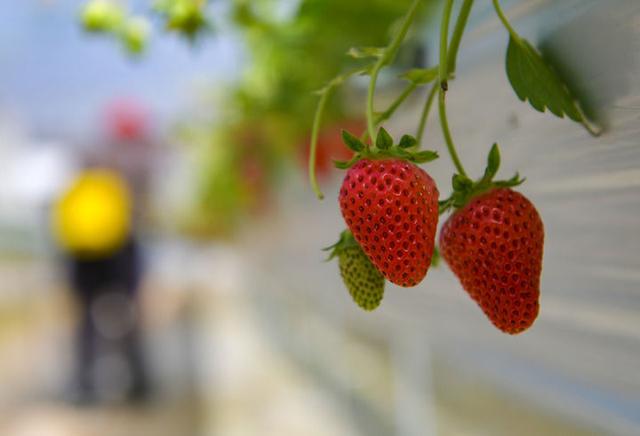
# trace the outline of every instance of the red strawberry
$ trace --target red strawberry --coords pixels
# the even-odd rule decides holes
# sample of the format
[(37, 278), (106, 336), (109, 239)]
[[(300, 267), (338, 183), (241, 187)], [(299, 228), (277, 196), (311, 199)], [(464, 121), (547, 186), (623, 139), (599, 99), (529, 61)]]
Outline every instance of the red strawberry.
[(340, 191), (339, 200), (342, 214), (354, 237), (375, 266), (390, 281), (398, 285), (408, 287), (417, 285), (425, 276), (430, 265), (433, 252), (435, 235), (438, 219), (438, 190), (432, 178), (423, 170), (414, 164), (405, 160), (390, 157), (379, 159), (363, 159), (356, 162), (347, 172)]
[(136, 141), (143, 141), (149, 133), (150, 115), (146, 108), (135, 100), (122, 98), (111, 102), (106, 109), (106, 127), (108, 135), (115, 141), (129, 142)]
[(517, 334), (529, 328), (537, 318), (539, 307), (539, 287), (542, 262), (544, 232), (542, 220), (533, 204), (524, 195), (507, 188), (495, 188), (476, 197), (451, 215), (442, 228), (440, 239), (440, 252), (464, 288), (479, 305), (495, 326), (508, 334)]

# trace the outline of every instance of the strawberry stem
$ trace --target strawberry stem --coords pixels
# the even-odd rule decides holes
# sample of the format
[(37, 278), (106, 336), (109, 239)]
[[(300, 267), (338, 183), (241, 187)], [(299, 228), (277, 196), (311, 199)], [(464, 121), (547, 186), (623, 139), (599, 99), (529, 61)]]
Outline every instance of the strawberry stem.
[(310, 149), (308, 167), (309, 180), (313, 190), (315, 193), (318, 199), (322, 200), (324, 196), (319, 186), (316, 175), (316, 157), (318, 137), (323, 113), (329, 95), (332, 88), (328, 88), (321, 93), (314, 118), (311, 137)]
[(456, 67), (457, 54), (460, 44), (474, 0), (465, 0), (461, 7), (449, 45), (447, 56), (448, 60), (448, 74), (451, 75), (455, 73)]
[[(383, 122), (389, 119), (395, 112), (404, 101), (414, 92), (418, 85), (412, 82), (413, 83), (408, 84), (402, 92), (390, 105), (384, 112), (378, 113), (375, 117), (374, 124), (374, 128), (376, 128)], [(367, 128), (362, 134), (360, 138), (361, 142), (366, 142), (369, 137), (369, 132)]]
[(502, 9), (498, 1), (499, 0), (493, 0), (493, 5), (496, 12), (500, 20), (508, 31), (510, 35), (514, 40), (519, 41), (521, 40), (521, 38), (509, 22)]
[(443, 90), (447, 89), (448, 70), (447, 53), (447, 49), (449, 29), (449, 23), (453, 4), (453, 0), (446, 0), (444, 7), (440, 31), (440, 46), (439, 69), (439, 77), (440, 85)]
[(437, 91), (439, 88), (439, 83), (437, 82), (432, 85), (430, 90), (421, 114), (420, 120), (418, 128), (416, 135), (417, 144), (420, 145), (423, 137), (429, 113), (434, 99)]
[(393, 115), (398, 108), (406, 99), (416, 88), (418, 84), (411, 82), (388, 108), (388, 109), (383, 112), (379, 114), (375, 117), (375, 126), (377, 127), (379, 124), (388, 119)]
[(403, 20), (400, 28), (391, 42), (384, 50), (384, 53), (379, 58), (373, 67), (370, 74), (370, 79), (367, 97), (367, 104), (366, 113), (369, 138), (375, 138), (374, 97), (377, 80), (380, 71), (383, 67), (391, 62), (395, 56), (409, 29), (414, 19), (420, 0), (414, 0)]
[[(440, 39), (440, 53), (439, 76), (440, 87), (439, 88), (439, 111), (441, 128), (449, 154), (458, 173), (463, 176), (466, 176), (466, 172), (458, 156), (451, 134), (447, 117), (445, 103), (445, 98), (448, 87), (447, 81), (449, 74), (448, 68), (449, 64), (447, 47), (448, 41), (448, 30), (453, 0), (446, 0), (442, 17)], [(456, 25), (456, 31), (461, 33), (464, 29), (464, 25)], [(453, 37), (453, 41), (459, 41), (462, 35)], [(466, 22), (466, 18), (459, 16), (458, 21)], [(455, 49), (452, 50), (455, 55), (457, 51), (457, 44), (460, 42), (456, 42)], [(460, 11), (463, 16), (465, 11)]]
[[(457, 54), (460, 44), (474, 0), (465, 0), (460, 9), (450, 43), (446, 52), (447, 66), (446, 75), (447, 79), (451, 78), (455, 72), (456, 68), (456, 64)], [(436, 94), (438, 84), (434, 84), (429, 93), (421, 114), (419, 125), (416, 136), (419, 145), (423, 137), (425, 127), (432, 104)], [(438, 65), (439, 77), (442, 73)], [(441, 66), (443, 59), (441, 56)]]
[(312, 128), (310, 147), (308, 166), (309, 180), (312, 187), (318, 199), (322, 200), (324, 196), (320, 189), (319, 185), (317, 181), (315, 168), (316, 166), (316, 156), (318, 137), (323, 114), (325, 109), (326, 103), (333, 89), (343, 84), (346, 80), (355, 75), (362, 74), (368, 70), (360, 68), (345, 73), (335, 77), (327, 85), (317, 92), (320, 97), (317, 105)]
[(588, 133), (594, 137), (600, 136), (603, 132), (603, 128), (592, 123), (583, 111), (582, 107), (578, 104), (576, 106), (581, 118), (581, 123)]
[(441, 87), (439, 90), (439, 111), (441, 127), (447, 148), (449, 154), (458, 173), (463, 176), (468, 176), (460, 160), (451, 136), (451, 133), (449, 128), (445, 105), (445, 90)]

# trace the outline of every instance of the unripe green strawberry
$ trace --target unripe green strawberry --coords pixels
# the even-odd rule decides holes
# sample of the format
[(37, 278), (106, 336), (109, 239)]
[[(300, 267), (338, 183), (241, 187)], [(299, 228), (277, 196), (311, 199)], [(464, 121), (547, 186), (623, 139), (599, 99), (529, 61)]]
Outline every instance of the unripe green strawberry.
[(371, 262), (353, 236), (349, 231), (344, 231), (341, 235), (340, 240), (333, 246), (328, 248), (332, 250), (330, 258), (337, 257), (341, 276), (346, 287), (355, 303), (365, 310), (370, 311), (378, 307), (383, 297), (385, 281), (383, 276)]

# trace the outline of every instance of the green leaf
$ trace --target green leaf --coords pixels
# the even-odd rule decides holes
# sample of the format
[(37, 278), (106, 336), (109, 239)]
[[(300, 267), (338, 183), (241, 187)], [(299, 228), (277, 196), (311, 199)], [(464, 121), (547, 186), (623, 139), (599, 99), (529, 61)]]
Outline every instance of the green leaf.
[(417, 139), (412, 136), (406, 134), (402, 136), (400, 141), (398, 145), (401, 149), (405, 149), (413, 147), (418, 144), (417, 143)]
[(491, 181), (496, 174), (499, 168), (500, 164), (500, 154), (499, 149), (496, 143), (494, 143), (489, 153), (487, 161), (487, 165), (484, 176), (483, 175), (483, 180), (487, 181)]
[(397, 147), (393, 147), (393, 148), (383, 154), (387, 154), (392, 157), (396, 157), (402, 159), (413, 161), (413, 154), (410, 152), (401, 148)]
[(444, 200), (442, 200), (438, 202), (439, 208), (439, 214), (442, 214), (449, 210), (453, 205), (454, 201), (453, 197), (452, 196)]
[(518, 173), (516, 173), (513, 177), (507, 180), (493, 182), (493, 185), (497, 187), (512, 187), (520, 185), (527, 179), (525, 178), (521, 179)]
[(347, 169), (350, 167), (350, 163), (347, 161), (334, 161), (334, 166), (339, 169)]
[(347, 169), (351, 167), (360, 159), (360, 155), (355, 155), (353, 158), (348, 161), (332, 161), (334, 162), (334, 166), (339, 169)]
[(376, 58), (381, 58), (384, 54), (385, 48), (381, 47), (353, 47), (348, 50), (347, 55), (355, 59)]
[(506, 56), (506, 69), (509, 80), (515, 92), (522, 101), (528, 100), (535, 109), (543, 113), (547, 107), (555, 115), (562, 118), (565, 114), (571, 119), (577, 122), (586, 122), (573, 96), (566, 85), (553, 68), (527, 40), (521, 38), (515, 39), (511, 35)]
[(353, 236), (349, 230), (344, 230), (340, 235), (339, 240), (330, 246), (322, 248), (322, 251), (330, 251), (330, 255), (325, 261), (329, 261), (336, 257), (340, 252), (349, 247), (358, 246), (358, 245)]
[(424, 151), (417, 152), (412, 154), (412, 158), (410, 159), (414, 162), (419, 163), (424, 163), (432, 161), (438, 158), (439, 157), (437, 152), (433, 151), (426, 150)]
[(385, 150), (390, 148), (393, 144), (393, 140), (392, 138), (386, 130), (382, 127), (379, 128), (378, 134), (376, 138), (376, 147), (381, 150)]
[(343, 84), (347, 80), (353, 76), (360, 75), (364, 75), (369, 74), (370, 67), (365, 67), (352, 70), (337, 76), (332, 79), (321, 88), (317, 90), (313, 91), (313, 94), (320, 95), (326, 94), (330, 92), (335, 88)]
[(458, 174), (454, 174), (452, 178), (452, 186), (455, 191), (465, 191), (469, 188), (473, 186), (473, 182), (469, 177)]
[(347, 131), (342, 129), (342, 138), (345, 145), (355, 152), (359, 152), (365, 149), (365, 145), (356, 137)]
[(400, 75), (400, 77), (413, 83), (417, 85), (423, 85), (429, 83), (438, 78), (439, 72), (437, 66), (432, 68), (425, 68), (427, 69), (418, 68), (412, 69)]

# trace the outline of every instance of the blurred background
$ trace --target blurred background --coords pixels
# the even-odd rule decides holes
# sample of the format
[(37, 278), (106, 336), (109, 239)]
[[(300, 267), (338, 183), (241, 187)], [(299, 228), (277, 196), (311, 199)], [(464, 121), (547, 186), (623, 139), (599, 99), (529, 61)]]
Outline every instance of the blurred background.
[[(318, 202), (307, 183), (308, 142), (318, 90), (335, 75), (361, 64), (345, 55), (351, 46), (382, 46), (410, 0), (86, 0), (25, 0), (0, 3), (0, 286), (0, 435), (57, 435), (640, 435), (640, 63), (640, 4), (634, 0), (514, 0), (501, 2), (514, 25), (550, 57), (606, 130), (600, 138), (590, 137), (580, 125), (537, 112), (518, 100), (509, 85), (502, 63), (508, 37), (487, 1), (476, 1), (460, 51), (457, 75), (449, 94), (450, 121), (465, 164), (479, 174), (490, 144), (497, 140), (503, 151), (504, 175), (519, 170), (527, 179), (521, 190), (536, 204), (545, 223), (546, 236), (540, 316), (529, 332), (512, 338), (495, 330), (443, 264), (415, 289), (388, 286), (381, 308), (367, 314), (355, 306), (341, 283), (336, 263), (326, 263), (321, 248), (332, 244), (344, 226), (336, 200), (341, 175), (330, 162), (350, 156), (339, 139), (340, 129), (362, 130), (366, 77), (351, 79), (329, 99), (319, 142), (318, 175), (327, 199)], [(427, 0), (394, 66), (381, 75), (376, 107), (385, 107), (406, 86), (396, 75), (410, 68), (436, 65), (439, 0)], [(414, 130), (427, 92), (419, 89), (386, 126), (395, 137)], [(428, 168), (446, 195), (452, 169), (445, 157)], [(423, 144), (430, 149), (445, 150), (436, 120), (428, 121)]]

